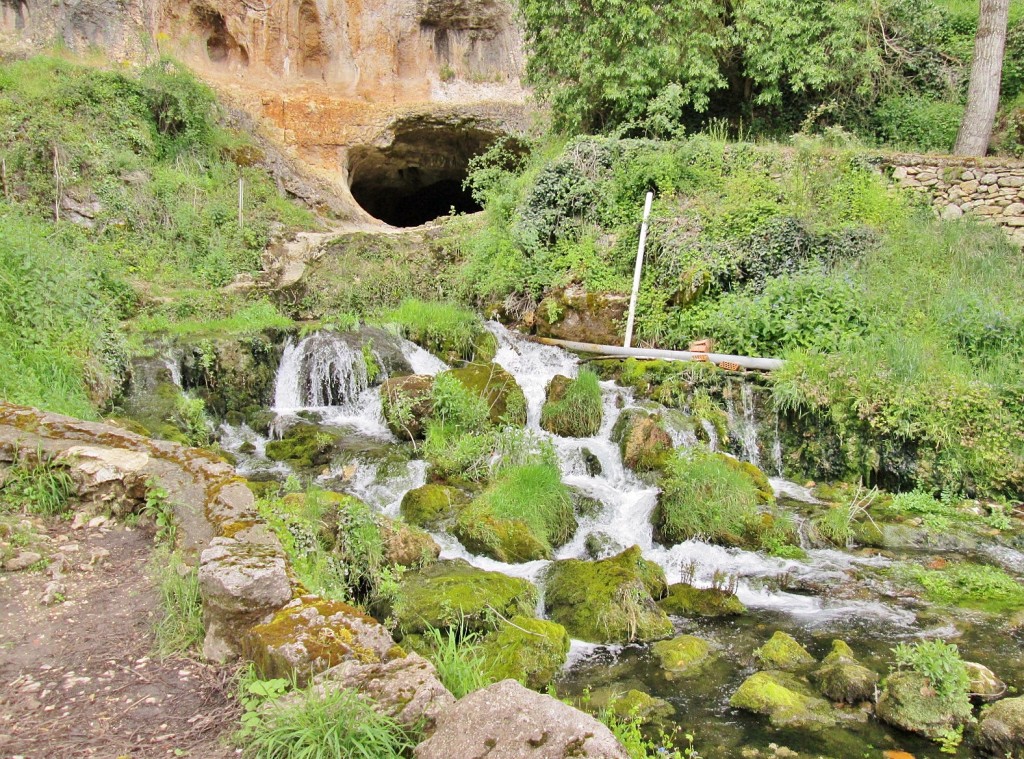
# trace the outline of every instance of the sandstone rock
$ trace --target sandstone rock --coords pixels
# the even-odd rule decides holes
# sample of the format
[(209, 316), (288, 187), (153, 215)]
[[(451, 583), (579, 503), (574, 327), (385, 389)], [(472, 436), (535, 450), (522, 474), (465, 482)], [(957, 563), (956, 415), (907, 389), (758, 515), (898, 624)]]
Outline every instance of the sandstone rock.
[(984, 710), (978, 732), (978, 739), (981, 746), (995, 756), (1019, 756), (1024, 754), (1024, 697), (1016, 697), (1002, 700)]
[(40, 553), (29, 551), (21, 551), (13, 557), (7, 560), (4, 565), (5, 571), (12, 572), (25, 570), (43, 559)]
[(401, 724), (408, 727), (419, 726), (427, 735), (432, 732), (440, 716), (455, 703), (455, 699), (440, 681), (433, 665), (418, 654), (410, 653), (387, 661), (365, 663), (354, 659), (343, 662), (317, 675), (315, 679), (318, 688), (351, 688), (374, 700), (376, 709), (392, 717)]
[(964, 213), (962, 209), (955, 204), (951, 204), (942, 209), (940, 216), (946, 220), (953, 220), (961, 218)]
[(609, 730), (595, 719), (551, 697), (532, 692), (513, 680), (506, 680), (465, 696), (439, 718), (434, 734), (415, 748), (415, 759), (444, 759), (482, 757), (489, 759), (563, 759), (570, 756), (583, 756), (595, 759), (627, 759), (628, 755)]

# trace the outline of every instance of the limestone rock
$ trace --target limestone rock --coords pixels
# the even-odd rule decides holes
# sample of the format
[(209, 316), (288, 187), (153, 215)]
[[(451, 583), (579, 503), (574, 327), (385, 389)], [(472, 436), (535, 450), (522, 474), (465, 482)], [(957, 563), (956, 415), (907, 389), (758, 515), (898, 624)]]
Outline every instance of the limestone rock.
[(673, 448), (672, 438), (664, 428), (661, 417), (638, 409), (623, 412), (612, 431), (612, 440), (619, 444), (624, 464), (635, 471), (644, 472), (660, 469), (665, 465)]
[(970, 681), (970, 695), (980, 701), (994, 701), (1002, 697), (1007, 692), (1007, 685), (996, 676), (988, 667), (974, 662), (964, 662)]
[(530, 691), (514, 680), (506, 680), (465, 696), (440, 717), (434, 734), (415, 748), (415, 759), (442, 759), (482, 757), (489, 759), (564, 759), (571, 756), (583, 756), (595, 759), (627, 759), (628, 755), (611, 731), (595, 719), (551, 697)]
[(1024, 697), (1002, 699), (983, 712), (978, 732), (978, 743), (996, 757), (1024, 755)]
[(148, 477), (145, 471), (150, 459), (149, 454), (117, 448), (85, 445), (71, 446), (59, 456), (57, 460), (68, 463), (71, 477), (76, 483), (78, 496), (84, 501), (102, 502), (110, 506), (116, 515), (121, 516), (129, 512), (134, 505), (144, 499), (147, 488), (146, 481)]
[(43, 559), (40, 553), (29, 551), (21, 551), (13, 557), (7, 560), (4, 564), (5, 571), (12, 572), (25, 570)]
[(536, 331), (539, 336), (565, 340), (606, 345), (618, 345), (622, 343), (620, 325), (628, 307), (628, 298), (625, 294), (611, 293), (588, 293), (582, 286), (572, 285), (564, 290), (551, 293), (539, 305), (536, 312)]

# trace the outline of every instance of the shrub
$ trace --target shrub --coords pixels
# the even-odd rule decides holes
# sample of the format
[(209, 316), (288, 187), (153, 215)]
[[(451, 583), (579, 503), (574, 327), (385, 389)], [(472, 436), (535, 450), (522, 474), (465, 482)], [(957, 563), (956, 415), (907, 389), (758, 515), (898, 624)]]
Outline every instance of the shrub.
[(941, 641), (923, 641), (915, 644), (899, 644), (893, 651), (898, 668), (906, 667), (927, 677), (932, 687), (942, 700), (966, 700), (970, 685), (970, 678), (963, 661), (955, 644), (947, 644)]
[(938, 100), (925, 96), (912, 94), (893, 96), (882, 101), (875, 112), (880, 136), (888, 143), (899, 149), (944, 153), (951, 151), (959, 130), (964, 108), (961, 102)]

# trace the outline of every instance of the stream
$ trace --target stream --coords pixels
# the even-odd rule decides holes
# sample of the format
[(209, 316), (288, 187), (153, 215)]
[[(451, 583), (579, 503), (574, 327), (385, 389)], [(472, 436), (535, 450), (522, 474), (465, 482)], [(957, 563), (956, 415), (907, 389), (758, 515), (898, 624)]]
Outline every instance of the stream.
[[(623, 466), (618, 446), (609, 439), (613, 426), (624, 409), (653, 406), (612, 382), (601, 382), (605, 414), (597, 436), (563, 439), (540, 429), (540, 417), (548, 382), (556, 375), (576, 376), (580, 361), (567, 351), (530, 342), (496, 323), (487, 324), (500, 345), (494, 360), (514, 377), (526, 395), (528, 430), (555, 447), (564, 482), (603, 504), (598, 514), (580, 519), (576, 535), (556, 552), (556, 559), (587, 558), (586, 536), (601, 532), (617, 552), (634, 544), (663, 569), (670, 584), (685, 579), (704, 588), (723, 575), (735, 578), (737, 595), (750, 611), (742, 617), (713, 620), (675, 620), (677, 632), (694, 633), (715, 643), (724, 654), (703, 678), (674, 682), (666, 678), (646, 645), (609, 646), (573, 641), (567, 665), (556, 684), (560, 695), (580, 695), (588, 688), (598, 698), (634, 688), (667, 700), (676, 710), (671, 722), (693, 735), (702, 757), (773, 756), (770, 743), (814, 756), (852, 757), (881, 756), (881, 750), (904, 750), (919, 758), (943, 756), (935, 744), (886, 726), (854, 707), (843, 710), (844, 722), (825, 733), (772, 729), (764, 719), (728, 707), (729, 696), (754, 669), (751, 653), (777, 630), (789, 632), (820, 660), (836, 637), (847, 641), (864, 664), (884, 675), (888, 671), (895, 643), (930, 636), (957, 642), (965, 658), (985, 663), (1010, 685), (1024, 685), (1020, 642), (993, 619), (966, 611), (950, 619), (893, 586), (881, 570), (912, 552), (872, 549), (807, 549), (807, 559), (793, 560), (691, 540), (669, 548), (653, 540), (650, 518), (659, 490)], [(379, 387), (372, 386), (362, 354), (331, 333), (323, 332), (286, 343), (277, 376), (271, 437), (301, 417), (347, 431), (341, 454), (316, 478), (325, 487), (347, 491), (393, 518), (405, 493), (426, 483), (428, 467), (390, 434), (383, 420)], [(774, 415), (759, 418), (751, 386), (744, 384), (727, 406), (731, 452), (767, 471), (781, 506), (815, 501), (809, 490), (780, 476), (782, 453)], [(264, 457), (265, 439), (247, 427), (223, 425), (220, 430), (220, 444), (237, 458), (239, 473), (254, 479), (282, 479), (292, 473), (288, 466)], [(508, 564), (471, 554), (448, 533), (435, 533), (444, 559), (461, 558), (480, 568), (532, 580), (541, 588), (546, 561)], [(413, 343), (402, 340), (400, 351), (415, 373), (433, 375), (449, 367)], [(666, 411), (669, 431), (677, 447), (697, 444), (693, 431)], [(1021, 553), (1003, 548), (1003, 565), (1024, 566)], [(585, 458), (600, 461), (600, 474), (588, 474)], [(758, 747), (761, 753), (741, 753), (741, 747)]]

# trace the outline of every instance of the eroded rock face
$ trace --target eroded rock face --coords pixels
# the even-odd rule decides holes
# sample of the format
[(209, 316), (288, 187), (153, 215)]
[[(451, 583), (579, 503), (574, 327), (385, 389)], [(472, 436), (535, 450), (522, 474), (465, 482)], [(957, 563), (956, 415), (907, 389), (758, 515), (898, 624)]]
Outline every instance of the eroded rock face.
[(618, 345), (622, 343), (621, 325), (628, 307), (628, 298), (625, 294), (611, 293), (589, 293), (579, 285), (572, 285), (564, 290), (551, 293), (539, 304), (536, 314), (536, 331), (539, 336), (573, 341), (606, 345)]
[(417, 759), (450, 759), (454, 757), (486, 757), (490, 759), (562, 759), (573, 756), (584, 756), (596, 759), (625, 759), (628, 755), (609, 730), (595, 719), (551, 697), (528, 690), (514, 680), (505, 680), (464, 697), (440, 716), (434, 735), (416, 747), (414, 754)]

